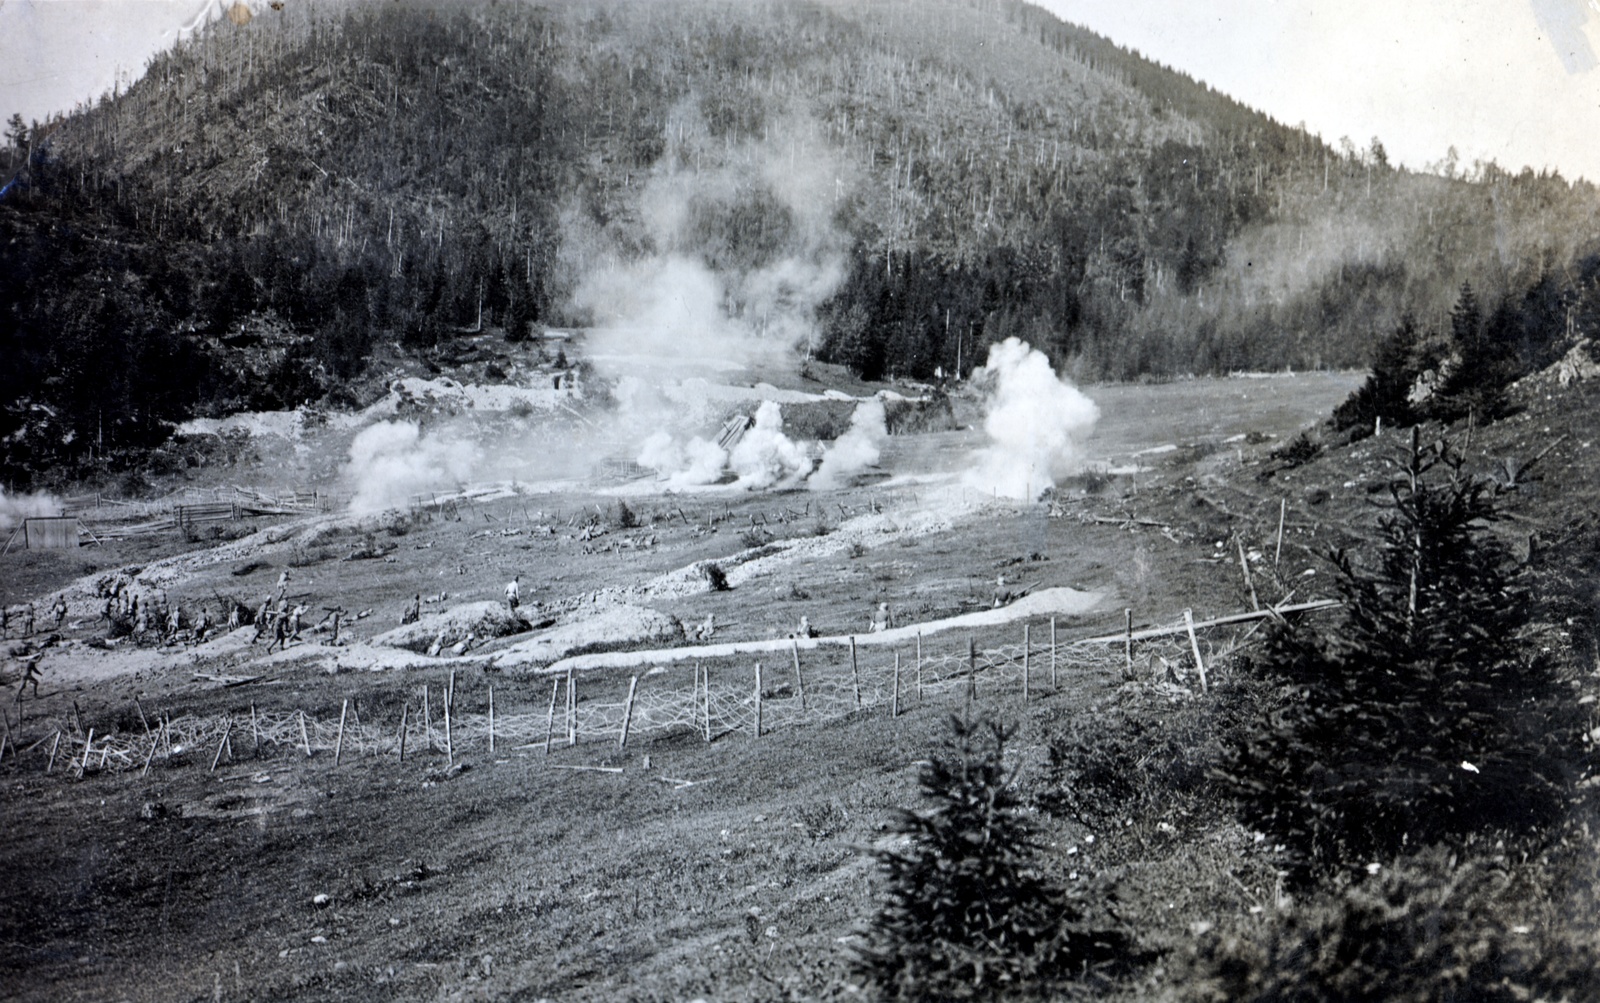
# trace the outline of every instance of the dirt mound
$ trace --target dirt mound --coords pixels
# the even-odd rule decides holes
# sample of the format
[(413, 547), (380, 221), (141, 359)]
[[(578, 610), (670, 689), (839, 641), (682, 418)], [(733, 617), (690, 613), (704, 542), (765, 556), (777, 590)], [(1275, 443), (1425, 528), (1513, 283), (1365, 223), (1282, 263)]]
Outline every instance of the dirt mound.
[(629, 604), (600, 607), (592, 613), (577, 613), (571, 619), (505, 650), (495, 657), (492, 663), (497, 668), (538, 668), (570, 655), (612, 651), (642, 645), (664, 645), (682, 641), (683, 627), (676, 618), (653, 609)]
[(426, 615), (418, 622), (383, 633), (371, 641), (375, 644), (401, 648), (424, 654), (438, 637), (443, 636), (443, 645), (447, 648), (472, 634), (479, 642), (529, 630), (529, 622), (512, 613), (503, 603), (484, 601), (454, 606), (442, 613)]

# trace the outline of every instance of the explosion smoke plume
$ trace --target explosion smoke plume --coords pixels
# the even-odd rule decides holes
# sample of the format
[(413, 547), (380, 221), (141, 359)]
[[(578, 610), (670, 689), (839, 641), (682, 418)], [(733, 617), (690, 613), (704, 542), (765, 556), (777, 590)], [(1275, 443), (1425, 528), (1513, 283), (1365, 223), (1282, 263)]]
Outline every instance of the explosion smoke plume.
[(349, 508), (354, 513), (369, 513), (407, 505), (415, 495), (430, 491), (458, 489), (469, 481), (479, 465), (480, 451), (471, 443), (432, 433), (425, 434), (415, 422), (383, 421), (362, 430), (352, 441), (345, 476), (355, 489)]
[(965, 485), (1005, 498), (1031, 500), (1079, 467), (1082, 460), (1081, 443), (1091, 434), (1100, 414), (1097, 405), (1073, 386), (1058, 377), (1044, 354), (1015, 338), (991, 346), (983, 375), (990, 387), (984, 428), (990, 439), (962, 478)]

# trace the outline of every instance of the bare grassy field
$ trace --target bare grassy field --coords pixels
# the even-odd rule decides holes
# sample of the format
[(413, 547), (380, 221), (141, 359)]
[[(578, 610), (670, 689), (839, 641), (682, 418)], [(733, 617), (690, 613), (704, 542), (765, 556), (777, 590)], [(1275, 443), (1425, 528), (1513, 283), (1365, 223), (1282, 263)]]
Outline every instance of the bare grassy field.
[[(1300, 576), (1313, 560), (1292, 545), (1272, 572), (1269, 519), (1246, 523), (1185, 478), (1253, 486), (1270, 450), (1347, 393), (1354, 379), (1320, 375), (1101, 389), (1104, 438), (1092, 455), (1109, 460), (1172, 442), (1139, 476), (1066, 487), (1051, 504), (993, 503), (928, 478), (917, 458), (957, 459), (975, 436), (959, 431), (893, 441), (884, 462), (891, 478), (841, 491), (628, 497), (637, 526), (621, 527), (616, 496), (597, 491), (507, 492), (393, 518), (316, 517), (219, 544), (130, 538), (66, 555), (9, 554), (3, 566), (7, 602), (46, 605), (64, 587), (72, 605), (64, 642), (43, 655), (41, 689), (9, 707), (10, 740), (0, 765), (11, 868), (0, 888), (1, 996), (18, 999), (824, 999), (854, 994), (847, 948), (876, 903), (870, 848), (887, 838), (893, 809), (916, 804), (916, 771), (952, 713), (968, 709), (966, 685), (931, 686), (936, 670), (964, 667), (969, 637), (979, 653), (972, 710), (1021, 725), (1013, 750), (1025, 790), (1048, 789), (1050, 739), (1134, 702), (1200, 725), (1186, 638), (1141, 642), (1127, 671), (1119, 644), (1067, 652), (1071, 640), (1122, 631), (1127, 608), (1141, 630), (1250, 608), (1235, 555), (1216, 546), (1236, 529), (1249, 536), (1263, 600), (1316, 593)], [(622, 599), (695, 627), (713, 615), (717, 642), (785, 639), (804, 614), (821, 635), (864, 634), (877, 603), (889, 602), (898, 627), (991, 608), (996, 574), (1019, 586), (1070, 588), (1099, 597), (1088, 612), (1058, 616), (1058, 685), (1049, 686), (1049, 616), (926, 635), (927, 689), (915, 691), (915, 643), (860, 647), (856, 673), (865, 696), (853, 707), (848, 646), (807, 648), (801, 683), (787, 654), (706, 658), (713, 697), (743, 710), (718, 717), (709, 742), (699, 719), (652, 726), (648, 708), (670, 691), (685, 706), (703, 691), (690, 663), (577, 673), (574, 716), (587, 727), (568, 745), (563, 673), (506, 656), (531, 635), (519, 633), (436, 658), (371, 644), (420, 593), (425, 613), (490, 600), (519, 572), (529, 620), (575, 622)], [(1190, 924), (1270, 902), (1273, 872), (1235, 826), (1188, 832), (1177, 815), (1136, 816), (1109, 832), (1041, 812), (1050, 872), (1068, 885), (1099, 869), (1119, 875), (1125, 910), (1155, 947), (1181, 945)], [(333, 605), (349, 612), (338, 646), (323, 631), (267, 656), (248, 628), (200, 644), (91, 646), (105, 631), (93, 580), (130, 565), (174, 602), (257, 605), (283, 574), (314, 624)], [(620, 708), (635, 677), (640, 720), (624, 748), (599, 707)], [(1244, 627), (1201, 631), (1201, 648), (1217, 674)], [(718, 593), (682, 570), (710, 560), (727, 567), (734, 587)], [(1290, 544), (1318, 545), (1332, 530), (1306, 516), (1289, 520)], [(749, 726), (756, 660), (765, 661), (763, 734)], [(1023, 624), (1030, 628), (1030, 690), (1024, 703), (1019, 665)], [(892, 659), (902, 657), (900, 715), (894, 716)], [(441, 701), (454, 680), (448, 752)], [(609, 529), (587, 541), (577, 529), (592, 516)], [(490, 752), (487, 719), (491, 686), (498, 732)], [(407, 723), (407, 759), (397, 756), (402, 716)], [(1122, 987), (1129, 999), (1155, 991), (1153, 984)], [(600, 647), (650, 647), (622, 636)]]

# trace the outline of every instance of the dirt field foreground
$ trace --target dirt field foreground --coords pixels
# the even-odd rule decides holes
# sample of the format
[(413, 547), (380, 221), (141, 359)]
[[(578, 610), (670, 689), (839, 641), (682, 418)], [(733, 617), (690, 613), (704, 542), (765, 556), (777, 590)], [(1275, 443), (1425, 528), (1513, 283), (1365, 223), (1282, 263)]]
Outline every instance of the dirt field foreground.
[[(72, 552), (11, 551), (0, 564), (8, 607), (34, 602), (42, 633), (57, 593), (69, 601), (61, 639), (40, 655), (41, 688), (10, 704), (0, 774), (8, 869), (0, 891), (0, 998), (36, 1000), (352, 999), (749, 1000), (855, 998), (848, 948), (879, 900), (870, 849), (886, 842), (894, 809), (917, 805), (917, 772), (954, 713), (982, 713), (1020, 726), (1010, 750), (1025, 797), (1048, 801), (1050, 741), (1136, 711), (1172, 720), (1170, 740), (1204, 742), (1207, 707), (1194, 666), (1195, 645), (1215, 683), (1255, 623), (1206, 624), (1261, 604), (1315, 601), (1327, 569), (1315, 552), (1357, 538), (1397, 442), (1380, 435), (1290, 470), (1269, 455), (1348, 393), (1357, 378), (1316, 374), (1094, 389), (1104, 416), (1089, 451), (1095, 473), (1071, 479), (1043, 503), (1000, 502), (963, 489), (952, 475), (979, 435), (971, 429), (891, 438), (880, 468), (841, 491), (661, 493), (638, 481), (575, 486), (489, 485), (395, 513), (256, 518), (236, 540), (186, 541), (175, 534), (131, 535)], [(1202, 927), (1265, 921), (1278, 889), (1271, 853), (1236, 825), (1177, 803), (1139, 806), (1101, 832), (1041, 809), (1047, 875), (1063, 884), (1112, 881), (1122, 915), (1150, 951), (1181, 953)], [(1543, 460), (1544, 481), (1515, 501), (1528, 521), (1553, 521), (1594, 491), (1594, 409), (1581, 390), (1480, 431), (1470, 454), (1481, 465), (1568, 436)], [(107, 637), (106, 591), (209, 610), (210, 636), (194, 641), (191, 618), (173, 643)], [(231, 599), (251, 609), (281, 591), (306, 611), (300, 638), (269, 654), (253, 627), (219, 624)], [(1127, 1000), (1161, 995), (1166, 967), (1108, 991)], [(522, 623), (505, 613), (502, 588), (520, 574)], [(868, 632), (879, 603), (888, 603), (891, 631)], [(1125, 610), (1134, 618), (1133, 666), (1125, 664)], [(1194, 646), (1181, 628), (1186, 609), (1200, 625)], [(706, 563), (716, 563), (730, 588), (712, 589)], [(818, 636), (791, 640), (803, 615)], [(420, 623), (399, 623), (417, 601)]]

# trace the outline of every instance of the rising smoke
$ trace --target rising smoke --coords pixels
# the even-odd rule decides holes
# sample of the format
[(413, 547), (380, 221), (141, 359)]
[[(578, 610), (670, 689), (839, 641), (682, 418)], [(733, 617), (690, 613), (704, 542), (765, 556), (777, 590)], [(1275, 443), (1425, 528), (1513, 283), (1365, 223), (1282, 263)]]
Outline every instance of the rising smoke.
[(1081, 443), (1091, 434), (1100, 414), (1096, 405), (1077, 389), (1057, 376), (1045, 355), (1016, 338), (992, 345), (982, 376), (989, 390), (984, 427), (989, 439), (962, 478), (966, 485), (1003, 498), (1031, 500), (1079, 467), (1082, 461)]
[(806, 447), (788, 438), (783, 432), (783, 421), (780, 405), (766, 400), (757, 410), (754, 423), (730, 452), (729, 464), (738, 476), (737, 484), (748, 489), (763, 489), (794, 484), (806, 477), (813, 469), (813, 461)]
[(0, 530), (8, 533), (28, 518), (59, 515), (63, 510), (61, 499), (48, 493), (9, 494), (0, 487)]
[(815, 490), (829, 490), (847, 485), (852, 478), (867, 468), (878, 463), (882, 445), (888, 437), (885, 408), (881, 401), (873, 400), (860, 403), (853, 413), (849, 429), (828, 448), (816, 472), (808, 481), (808, 486)]
[(354, 492), (350, 505), (352, 513), (369, 513), (408, 505), (418, 496), (431, 492), (456, 490), (468, 483), (480, 466), (481, 451), (469, 441), (441, 433), (424, 433), (417, 423), (406, 421), (383, 421), (362, 430), (352, 441), (344, 474)]

